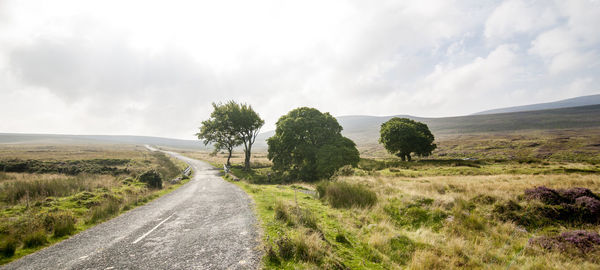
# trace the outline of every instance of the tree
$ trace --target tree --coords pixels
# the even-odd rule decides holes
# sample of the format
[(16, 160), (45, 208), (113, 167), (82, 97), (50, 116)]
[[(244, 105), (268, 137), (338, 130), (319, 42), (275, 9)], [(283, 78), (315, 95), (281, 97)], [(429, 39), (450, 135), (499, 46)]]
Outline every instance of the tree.
[(234, 118), (234, 128), (238, 133), (238, 137), (242, 142), (244, 146), (245, 159), (244, 162), (244, 170), (250, 170), (251, 149), (261, 128), (264, 124), (264, 120), (261, 119), (258, 114), (254, 111), (250, 105), (245, 104), (237, 105), (237, 109), (237, 117)]
[(345, 165), (356, 166), (360, 158), (354, 142), (340, 135), (342, 128), (334, 117), (327, 113), (323, 113), (313, 108), (302, 107), (292, 110), (277, 121), (275, 135), (268, 139), (268, 157), (273, 163), (273, 169), (277, 172), (288, 173), (293, 177), (308, 181), (313, 181), (331, 177), (336, 170)]
[(214, 109), (209, 119), (202, 122), (199, 133), (196, 134), (199, 139), (203, 140), (204, 144), (214, 143), (215, 151), (223, 150), (224, 149), (228, 151), (227, 166), (230, 166), (230, 159), (232, 155), (233, 149), (237, 146), (242, 144), (238, 130), (234, 127), (238, 124), (234, 120), (236, 117), (236, 112), (239, 106), (235, 102), (231, 101), (225, 104), (220, 104), (212, 103), (213, 109)]
[(381, 125), (379, 142), (384, 145), (385, 149), (390, 153), (399, 157), (403, 160), (411, 161), (411, 153), (414, 153), (419, 156), (429, 156), (437, 146), (433, 143), (434, 137), (426, 124), (418, 122), (405, 118), (394, 117)]
[(250, 170), (251, 149), (264, 122), (249, 104), (239, 104), (233, 101), (229, 101), (224, 104), (212, 104), (214, 109), (209, 120), (203, 121), (200, 128), (200, 132), (196, 134), (198, 138), (204, 140), (205, 146), (209, 143), (214, 143), (215, 150), (225, 149), (228, 151), (227, 166), (231, 166), (230, 161), (234, 147), (244, 144), (245, 157), (244, 164), (244, 170)]

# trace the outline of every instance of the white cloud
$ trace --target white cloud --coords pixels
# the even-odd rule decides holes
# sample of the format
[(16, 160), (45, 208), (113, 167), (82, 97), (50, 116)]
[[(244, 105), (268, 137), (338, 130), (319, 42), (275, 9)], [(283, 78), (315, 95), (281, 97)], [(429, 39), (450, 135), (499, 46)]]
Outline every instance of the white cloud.
[(485, 37), (491, 39), (504, 39), (513, 37), (514, 35), (534, 32), (554, 24), (559, 18), (554, 6), (548, 1), (531, 1), (509, 0), (501, 3), (493, 12), (486, 21), (485, 26)]
[(0, 128), (0, 132), (31, 132), (135, 134), (191, 138), (201, 120), (209, 116), (211, 102), (231, 99), (250, 103), (267, 121), (266, 129), (271, 129), (279, 116), (298, 106), (312, 106), (335, 115), (354, 114), (441, 116), (463, 114), (491, 108), (510, 105), (537, 102), (567, 93), (590, 94), (598, 90), (600, 37), (593, 25), (600, 25), (597, 4), (585, 1), (553, 2), (524, 2), (488, 0), (448, 1), (398, 1), (392, 0), (369, 2), (351, 0), (283, 2), (277, 0), (192, 2), (186, 1), (97, 1), (56, 0), (52, 1), (0, 1)]

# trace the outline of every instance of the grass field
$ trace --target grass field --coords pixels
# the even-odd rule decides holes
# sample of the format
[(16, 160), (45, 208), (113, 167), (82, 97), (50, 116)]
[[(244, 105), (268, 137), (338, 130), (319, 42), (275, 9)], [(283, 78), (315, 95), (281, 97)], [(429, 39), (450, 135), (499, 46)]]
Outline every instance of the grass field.
[[(534, 158), (502, 158), (504, 151), (487, 159), (470, 160), (454, 159), (431, 159), (414, 162), (402, 162), (395, 159), (362, 159), (357, 168), (344, 170), (332, 183), (353, 187), (344, 189), (338, 188), (333, 195), (320, 197), (316, 191), (323, 190), (318, 183), (296, 183), (280, 184), (268, 182), (270, 169), (264, 153), (256, 154), (256, 168), (251, 172), (243, 172), (241, 168), (242, 156), (238, 154), (234, 161), (233, 173), (243, 181), (231, 181), (246, 191), (256, 201), (255, 209), (264, 231), (263, 240), (265, 255), (263, 262), (266, 269), (501, 269), (600, 269), (600, 248), (585, 249), (571, 244), (557, 248), (544, 248), (543, 241), (559, 237), (563, 233), (578, 230), (600, 233), (600, 223), (583, 219), (577, 209), (568, 205), (549, 205), (526, 196), (526, 190), (541, 186), (558, 190), (579, 187), (587, 188), (600, 195), (600, 167), (597, 162), (567, 158), (563, 155)], [(349, 207), (339, 206), (332, 198), (336, 196), (352, 200), (370, 192), (375, 194), (377, 201)], [(198, 152), (186, 152), (188, 156), (206, 160), (218, 166), (224, 163), (225, 156)], [(460, 146), (472, 152), (477, 142)], [(466, 139), (456, 143), (461, 144), (474, 141)], [(504, 140), (499, 134), (496, 140)]]
[(0, 263), (6, 263), (64, 239), (76, 233), (149, 201), (176, 188), (182, 184), (171, 185), (166, 181), (163, 189), (152, 189), (137, 180), (137, 176), (151, 169), (157, 170), (165, 180), (169, 180), (180, 175), (186, 165), (179, 161), (174, 160), (159, 152), (151, 153), (141, 146), (109, 145), (0, 145), (0, 232)]
[[(458, 135), (446, 135), (436, 136), (435, 142), (438, 146), (430, 158), (435, 159), (447, 159), (468, 158), (491, 159), (526, 160), (534, 159), (548, 161), (581, 162), (596, 164), (600, 163), (600, 129), (596, 128), (574, 129), (536, 130), (513, 132), (499, 132), (477, 133)], [(383, 147), (375, 142), (361, 144), (359, 141), (358, 147), (362, 157), (379, 158), (387, 158), (392, 157)]]

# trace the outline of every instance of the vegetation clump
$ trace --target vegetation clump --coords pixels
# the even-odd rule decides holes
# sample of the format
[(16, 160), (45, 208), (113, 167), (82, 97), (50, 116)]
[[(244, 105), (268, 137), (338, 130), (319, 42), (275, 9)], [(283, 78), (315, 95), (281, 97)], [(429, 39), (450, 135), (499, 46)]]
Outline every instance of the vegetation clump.
[(70, 214), (66, 213), (61, 213), (63, 214), (54, 215), (50, 218), (52, 219), (51, 223), (52, 229), (54, 233), (54, 237), (60, 237), (73, 234), (76, 230), (75, 224), (77, 220), (75, 217)]
[(139, 176), (139, 181), (146, 184), (148, 187), (157, 189), (161, 189), (162, 187), (162, 178), (160, 174), (155, 170), (148, 170)]
[(599, 233), (582, 230), (577, 230), (573, 231), (566, 231), (557, 236), (543, 236), (536, 238), (529, 239), (529, 245), (536, 245), (548, 250), (554, 250), (562, 252), (568, 252), (574, 249), (584, 254), (597, 250), (600, 246), (600, 237)]
[(47, 243), (47, 239), (46, 232), (43, 230), (37, 230), (33, 232), (26, 235), (23, 240), (24, 246), (26, 248), (30, 248), (34, 247), (41, 246)]
[(568, 223), (572, 225), (577, 225), (585, 223), (596, 224), (600, 223), (600, 201), (596, 195), (588, 189), (578, 187), (562, 190), (556, 190), (542, 186), (531, 188), (524, 191), (524, 197), (528, 200), (523, 206), (516, 202), (511, 200), (495, 204), (493, 211), (496, 217), (502, 220), (511, 220), (516, 222), (520, 225), (526, 226), (531, 228), (543, 226), (546, 224), (563, 223)]
[(364, 208), (373, 206), (377, 201), (377, 194), (363, 185), (359, 184), (355, 184), (339, 181), (335, 181), (331, 182), (327, 181), (322, 181), (317, 186), (317, 190), (320, 198), (326, 200), (332, 207), (339, 208), (344, 208), (359, 207)]
[(12, 257), (20, 244), (20, 242), (14, 237), (10, 236), (6, 238), (1, 242), (0, 243), (0, 254), (1, 254), (5, 257)]
[(70, 175), (76, 175), (84, 173), (97, 174), (110, 174), (114, 175), (125, 174), (131, 172), (126, 168), (119, 168), (114, 166), (123, 166), (130, 163), (130, 159), (102, 159), (80, 160), (52, 161), (54, 160), (37, 160), (31, 159), (27, 160), (19, 159), (0, 160), (0, 171), (6, 172), (29, 173), (58, 173)]

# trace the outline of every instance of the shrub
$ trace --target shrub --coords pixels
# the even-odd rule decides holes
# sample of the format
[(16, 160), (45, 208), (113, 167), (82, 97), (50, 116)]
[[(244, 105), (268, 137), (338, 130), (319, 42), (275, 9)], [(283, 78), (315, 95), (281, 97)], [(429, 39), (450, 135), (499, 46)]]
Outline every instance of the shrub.
[(598, 233), (581, 230), (577, 230), (573, 231), (566, 231), (557, 236), (552, 237), (550, 236), (545, 236), (529, 239), (529, 245), (537, 245), (548, 250), (555, 250), (563, 252), (567, 252), (572, 249), (576, 249), (582, 253), (588, 253), (597, 249), (600, 245), (600, 236)]
[(317, 189), (321, 198), (325, 198), (330, 204), (332, 206), (336, 208), (349, 208), (354, 206), (361, 207), (369, 207), (373, 205), (377, 202), (377, 198), (376, 193), (370, 190), (364, 186), (359, 184), (352, 184), (344, 182), (322, 182), (317, 187)]
[(294, 257), (294, 245), (289, 237), (285, 236), (282, 237), (275, 241), (275, 243), (278, 248), (278, 252), (280, 257), (286, 260), (288, 260)]
[(354, 168), (350, 165), (345, 165), (337, 170), (334, 175), (337, 176), (350, 176), (354, 174)]
[(581, 208), (581, 216), (583, 220), (588, 222), (595, 223), (600, 219), (600, 201), (596, 198), (585, 196), (581, 196), (576, 199), (575, 202), (576, 205)]
[(1, 254), (5, 257), (12, 257), (20, 243), (19, 242), (14, 236), (9, 236), (0, 243), (0, 254)]
[(589, 190), (590, 189), (579, 187), (573, 187), (575, 188), (565, 189), (560, 189), (556, 191), (566, 200), (570, 202), (575, 202), (577, 198), (584, 197), (588, 197), (593, 198), (600, 201), (600, 197), (599, 197)]
[(43, 230), (38, 230), (36, 231), (26, 235), (23, 240), (25, 249), (26, 248), (30, 248), (39, 246), (43, 245), (47, 243), (47, 239), (46, 232)]
[(154, 170), (150, 170), (145, 172), (139, 176), (139, 181), (145, 183), (148, 187), (152, 188), (161, 189), (162, 187), (162, 178), (160, 174), (156, 171)]
[(525, 197), (529, 199), (535, 199), (541, 201), (546, 204), (556, 205), (560, 204), (564, 202), (564, 200), (560, 194), (556, 190), (548, 188), (544, 186), (540, 186), (534, 188), (525, 190)]

